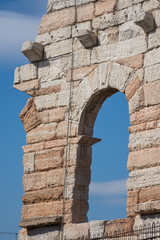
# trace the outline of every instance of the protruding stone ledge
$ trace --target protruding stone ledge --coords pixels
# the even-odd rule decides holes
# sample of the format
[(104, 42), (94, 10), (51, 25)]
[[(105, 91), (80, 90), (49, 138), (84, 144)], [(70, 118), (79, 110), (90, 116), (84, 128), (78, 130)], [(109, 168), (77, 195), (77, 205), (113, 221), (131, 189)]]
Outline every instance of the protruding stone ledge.
[(78, 137), (78, 142), (76, 143), (86, 145), (88, 146), (91, 146), (101, 141), (102, 140), (98, 138), (94, 138), (90, 136), (83, 135)]
[(47, 226), (59, 224), (61, 221), (61, 216), (59, 215), (56, 215), (52, 216), (44, 217), (34, 218), (23, 220), (22, 219), (19, 225), (20, 227), (27, 228), (32, 228), (44, 226)]
[(141, 14), (137, 15), (135, 19), (134, 18), (134, 23), (141, 27), (146, 33), (148, 33), (155, 30), (156, 27), (154, 18), (152, 14), (153, 13), (147, 12), (142, 12)]
[(21, 52), (28, 58), (30, 62), (32, 62), (41, 61), (43, 58), (43, 54), (44, 48), (42, 44), (36, 42), (26, 41), (27, 42), (23, 43)]
[(81, 43), (84, 47), (85, 48), (91, 48), (95, 46), (97, 46), (98, 42), (98, 38), (96, 34), (95, 33), (88, 30), (83, 30), (81, 31), (80, 31), (78, 36), (77, 37)]

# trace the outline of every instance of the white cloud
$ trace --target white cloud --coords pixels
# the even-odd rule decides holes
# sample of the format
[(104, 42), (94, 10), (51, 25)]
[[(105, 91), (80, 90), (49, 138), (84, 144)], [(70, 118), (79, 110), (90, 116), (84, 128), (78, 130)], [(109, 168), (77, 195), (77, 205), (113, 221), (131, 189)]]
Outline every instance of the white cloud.
[(125, 195), (127, 193), (126, 186), (126, 179), (121, 179), (123, 180), (119, 180), (104, 182), (91, 182), (90, 187), (90, 194), (94, 196), (106, 196)]
[(16, 60), (16, 56), (17, 58), (20, 53), (22, 42), (29, 40), (33, 41), (36, 37), (38, 28), (40, 24), (40, 18), (14, 12), (10, 11), (0, 11), (0, 30), (1, 34), (0, 39), (0, 52), (1, 58), (5, 59), (7, 58), (10, 60), (9, 58), (12, 58)]

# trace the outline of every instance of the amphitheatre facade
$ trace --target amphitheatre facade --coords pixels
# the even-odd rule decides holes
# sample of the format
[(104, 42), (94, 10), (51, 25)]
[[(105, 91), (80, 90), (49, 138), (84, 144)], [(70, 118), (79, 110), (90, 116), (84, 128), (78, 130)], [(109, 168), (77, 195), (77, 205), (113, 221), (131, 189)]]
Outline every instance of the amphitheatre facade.
[[(35, 42), (25, 42), (22, 47), (22, 52), (32, 63), (16, 68), (15, 75), (14, 87), (30, 95), (26, 105), (20, 114), (20, 118), (24, 124), (27, 136), (27, 145), (23, 147), (24, 153), (23, 163), (24, 167), (24, 173), (23, 184), (25, 193), (22, 198), (23, 202), (22, 215), (20, 225), (22, 229), (19, 234), (19, 240), (88, 239), (105, 236), (107, 232), (113, 232), (123, 228), (131, 230), (136, 226), (158, 221), (160, 217), (160, 74), (160, 0), (48, 0), (47, 14), (43, 16)], [(104, 101), (119, 91), (125, 94), (128, 102), (130, 118), (129, 154), (127, 167), (130, 173), (127, 183), (128, 194), (127, 199), (127, 218), (113, 221), (93, 221), (89, 223), (87, 218), (88, 204), (88, 196), (91, 172), (90, 168), (92, 157), (92, 146), (100, 140), (92, 137), (94, 124), (98, 113)]]

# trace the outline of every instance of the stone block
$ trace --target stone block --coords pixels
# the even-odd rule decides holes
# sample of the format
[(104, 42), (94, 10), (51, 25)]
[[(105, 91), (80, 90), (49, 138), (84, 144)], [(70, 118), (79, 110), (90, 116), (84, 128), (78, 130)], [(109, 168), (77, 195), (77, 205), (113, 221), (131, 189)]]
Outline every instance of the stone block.
[(135, 24), (136, 24), (142, 28), (146, 33), (148, 33), (155, 30), (155, 21), (153, 16), (152, 13), (148, 12), (140, 12), (142, 13), (138, 14), (134, 20)]
[(155, 9), (159, 8), (159, 1), (157, 0), (150, 0), (146, 2), (145, 0), (142, 6), (143, 11), (150, 12)]
[(106, 221), (105, 226), (105, 232), (106, 234), (115, 233), (116, 230), (117, 232), (117, 228), (119, 231), (119, 229), (123, 231), (123, 230), (127, 231), (131, 231), (133, 227), (134, 220), (131, 218), (128, 218), (124, 219), (119, 219), (108, 221)]
[(125, 94), (128, 102), (137, 91), (140, 87), (141, 85), (141, 83), (138, 77), (137, 76), (134, 80), (133, 78), (133, 82), (132, 80), (131, 83), (127, 86), (125, 90)]
[(52, 40), (51, 37), (50, 33), (46, 32), (46, 33), (38, 35), (36, 38), (36, 42), (42, 44), (44, 46), (50, 44)]
[(155, 167), (133, 171), (129, 174), (129, 179), (127, 181), (127, 189), (130, 190), (138, 189), (142, 188), (151, 187), (157, 187), (155, 186), (159, 185), (160, 177), (160, 167), (158, 166), (159, 167)]
[(127, 208), (129, 208), (135, 206), (139, 201), (139, 194), (140, 190), (139, 189), (137, 190), (128, 191), (127, 196)]
[(50, 188), (38, 190), (30, 192), (24, 193), (23, 198), (22, 196), (22, 200), (24, 204), (24, 205), (28, 205), (36, 203), (50, 202), (60, 200), (63, 198), (63, 187), (57, 187), (53, 188)]
[(90, 237), (93, 238), (103, 237), (104, 236), (105, 228), (105, 221), (91, 221), (90, 224)]
[(38, 143), (26, 145), (22, 147), (24, 152), (24, 153), (33, 152), (40, 151), (44, 149), (45, 147), (45, 143), (43, 142), (39, 143)]
[(140, 87), (132, 97), (129, 101), (129, 113), (132, 114), (140, 109), (145, 106), (145, 102), (144, 93), (143, 87)]
[(51, 123), (47, 124), (42, 124), (38, 126), (34, 129), (30, 130), (27, 134), (27, 144), (31, 144), (36, 143), (43, 141), (47, 141), (55, 139), (56, 135), (57, 123)]
[(85, 48), (91, 48), (97, 45), (98, 43), (98, 39), (96, 34), (95, 33), (88, 30), (83, 31), (79, 32), (79, 33), (77, 37), (81, 43), (84, 47)]
[[(84, 67), (81, 68), (73, 69), (72, 80), (73, 81), (82, 80), (92, 72), (97, 66), (98, 65), (92, 65)], [(71, 70), (67, 71), (66, 78), (67, 76), (67, 82), (70, 82), (71, 76)]]
[(131, 125), (135, 125), (138, 124), (152, 121), (157, 120), (159, 120), (160, 118), (160, 105), (155, 106), (147, 107), (146, 107), (137, 112), (134, 113), (130, 115), (130, 119)]
[[(89, 83), (91, 87), (92, 91), (93, 92), (94, 92), (99, 89), (104, 88), (104, 86), (107, 87), (109, 86), (109, 79), (110, 69), (111, 67), (109, 63), (100, 63), (95, 70), (90, 73), (88, 77), (89, 77)], [(85, 125), (94, 127), (95, 117), (93, 117), (95, 113), (94, 112), (91, 119), (91, 112), (90, 115), (88, 119), (85, 119)], [(88, 92), (90, 92), (87, 89), (85, 90)], [(85, 79), (84, 81), (86, 81)]]
[(84, 22), (90, 20), (92, 20), (94, 17), (94, 4), (92, 3), (87, 3), (89, 4), (79, 6), (77, 9), (77, 22)]
[(130, 133), (134, 133), (143, 131), (148, 130), (155, 129), (159, 127), (160, 121), (151, 121), (153, 122), (143, 123), (129, 127), (128, 130)]
[(34, 156), (35, 158), (35, 153), (28, 153), (24, 154), (23, 158), (23, 162), (24, 172), (25, 174), (34, 172), (35, 168), (35, 163)]
[(37, 66), (34, 64), (27, 64), (20, 67), (18, 67), (15, 69), (14, 82), (16, 84), (20, 83), (22, 82), (31, 80), (36, 79), (38, 78), (37, 71)]
[[(47, 217), (53, 217), (53, 218), (58, 216), (58, 219), (61, 214), (62, 208), (62, 201), (55, 201), (51, 202), (43, 203), (38, 203), (31, 205), (23, 205), (22, 210), (22, 221), (29, 220), (30, 222), (33, 218), (33, 220), (32, 227), (33, 225), (33, 224), (39, 226), (37, 225), (41, 226), (41, 224), (36, 224), (35, 221), (36, 220), (38, 221), (42, 219), (44, 220), (45, 219), (45, 221), (43, 221), (43, 225), (47, 225), (46, 223), (47, 221), (48, 220), (43, 217), (49, 218)], [(21, 224), (22, 227), (28, 227), (30, 226), (24, 226), (23, 221)], [(56, 220), (52, 221), (52, 224), (48, 224), (51, 225), (55, 222), (55, 221)], [(23, 226), (22, 225), (23, 223)]]
[(106, 44), (115, 43), (113, 42), (118, 42), (119, 38), (119, 27), (117, 26), (115, 27), (111, 27), (105, 30), (101, 31), (98, 32), (98, 38), (99, 42), (101, 45)]
[[(54, 225), (51, 226), (41, 227), (28, 229), (28, 235), (30, 240), (50, 240), (48, 239), (57, 240), (59, 237), (59, 226), (52, 226)], [(60, 217), (53, 216), (53, 217), (46, 219), (48, 222), (50, 222), (48, 221), (53, 222), (54, 218), (55, 218), (56, 221), (59, 222), (58, 219)], [(52, 218), (52, 221), (51, 220)]]
[(76, 15), (75, 8), (76, 7), (70, 7), (72, 8), (67, 8), (62, 10), (53, 12), (43, 16), (40, 26), (39, 30), (39, 34), (42, 34), (46, 32), (50, 32), (59, 28), (62, 28), (73, 25), (75, 22)]
[[(155, 24), (157, 28), (158, 27), (159, 29), (160, 25), (160, 18), (159, 20), (160, 9), (157, 8), (152, 12), (155, 20)], [(158, 4), (159, 4), (159, 3), (158, 2)]]
[(126, 86), (128, 81), (129, 81), (130, 74), (133, 72), (133, 69), (126, 66), (121, 65), (117, 63), (113, 63), (111, 68), (110, 75), (109, 83), (109, 87), (114, 88), (122, 92), (124, 92)]
[[(48, 60), (42, 62), (38, 64), (38, 75), (40, 79), (41, 77), (41, 88), (46, 88), (54, 85), (58, 85), (62, 83), (64, 81), (65, 77), (65, 71), (70, 69), (71, 67), (71, 55), (70, 55), (62, 57), (62, 56), (57, 59), (52, 60), (48, 62)], [(61, 44), (57, 45), (57, 46), (61, 47)], [(67, 47), (65, 43), (66, 49), (67, 52)]]
[(82, 235), (87, 238), (89, 238), (89, 223), (82, 223), (80, 224), (65, 224), (64, 229), (64, 239), (69, 240), (77, 240), (78, 238), (81, 239), (82, 237)]
[[(126, 0), (118, 0), (118, 1), (116, 5), (116, 10), (121, 10), (125, 8), (127, 8), (131, 6), (132, 6), (133, 2), (132, 0), (124, 1)], [(140, 0), (142, 1), (144, 0)]]
[(145, 203), (143, 202), (153, 201), (154, 204), (155, 201), (159, 201), (160, 199), (160, 187), (158, 186), (156, 187), (151, 187), (143, 189), (143, 187), (139, 192), (139, 203)]
[(108, 0), (110, 1), (106, 0), (99, 0), (101, 1), (97, 1), (95, 5), (95, 16), (98, 16), (104, 14), (104, 13), (108, 13), (113, 12), (117, 3), (117, 0)]
[(122, 59), (117, 61), (119, 64), (124, 65), (131, 68), (136, 69), (136, 70), (142, 68), (143, 66), (144, 55), (142, 54), (141, 54), (127, 58)]
[(160, 81), (155, 81), (157, 82), (153, 82), (146, 84), (144, 84), (144, 91), (145, 101), (145, 105), (148, 106), (160, 104)]
[(52, 170), (44, 172), (38, 172), (30, 174), (25, 174), (23, 180), (24, 191), (29, 191), (38, 190), (50, 187), (57, 187), (62, 186), (63, 183), (64, 169), (61, 168), (61, 169)]
[(40, 79), (33, 79), (35, 80), (31, 80), (24, 82), (19, 83), (14, 85), (13, 87), (28, 94), (32, 96), (34, 96), (35, 90), (39, 89), (40, 81)]
[(144, 33), (143, 29), (142, 29), (131, 21), (127, 22), (125, 22), (125, 23), (119, 26), (119, 41), (124, 41), (128, 39), (134, 38), (138, 36), (143, 35)]
[(78, 6), (89, 3), (98, 1), (96, 0), (76, 0), (76, 6)]
[[(59, 138), (63, 138), (67, 136), (68, 122), (66, 121), (61, 121), (58, 125), (56, 131), (57, 137)], [(72, 137), (77, 136), (78, 132), (78, 127), (77, 123), (71, 122), (69, 124), (69, 136)]]
[(160, 63), (160, 48), (155, 48), (157, 49), (154, 49), (148, 52), (143, 56), (145, 56), (144, 59), (144, 67), (146, 67)]
[(145, 83), (152, 82), (156, 81), (160, 79), (159, 77), (160, 71), (160, 64), (156, 64), (145, 68), (144, 81)]
[(43, 54), (44, 48), (42, 44), (36, 42), (26, 41), (27, 42), (23, 43), (21, 51), (28, 59), (31, 62), (41, 61), (43, 58)]
[[(72, 35), (73, 37), (77, 37), (79, 34), (79, 32), (86, 30), (87, 32), (87, 30), (91, 31), (91, 21), (85, 21), (87, 22), (79, 23), (77, 24), (72, 27)], [(74, 47), (75, 49), (75, 46)]]
[(27, 103), (23, 110), (21, 112), (19, 116), (24, 125), (25, 131), (27, 132), (41, 124), (41, 120), (39, 116), (34, 102), (32, 98), (28, 99)]
[(131, 39), (129, 39), (125, 41), (114, 43), (111, 44), (98, 46), (92, 50), (91, 61), (92, 64), (99, 63), (105, 61), (116, 61), (120, 59), (127, 58), (140, 54), (146, 51), (147, 49), (146, 41), (144, 36), (138, 36), (138, 37)]
[[(38, 89), (34, 91), (34, 96), (40, 96), (49, 95), (53, 93), (59, 93), (61, 90), (61, 86), (59, 83), (58, 85), (54, 85), (49, 87), (43, 88)], [(56, 81), (54, 82), (53, 80), (54, 84)], [(40, 114), (42, 115), (41, 112)]]
[(36, 152), (35, 159), (35, 171), (49, 170), (51, 169), (62, 168), (64, 163), (64, 151), (63, 147), (61, 148), (59, 148), (51, 150), (47, 150), (37, 153)]
[(58, 29), (51, 32), (50, 33), (51, 39), (51, 43), (53, 42), (57, 42), (68, 39), (72, 37), (72, 27), (70, 26), (67, 27)]
[(83, 49), (76, 51), (74, 54), (74, 68), (78, 68), (86, 66), (89, 66), (91, 63), (91, 50), (87, 49)]
[(128, 161), (127, 166), (128, 170), (131, 171), (132, 171), (143, 168), (147, 168), (155, 166), (160, 165), (160, 157), (159, 159), (160, 153), (160, 147), (156, 147), (158, 148), (150, 148), (138, 151), (132, 152), (129, 153)]
[(47, 10), (48, 14), (50, 12), (52, 12), (66, 8), (72, 7), (75, 6), (75, 0), (64, 0), (66, 1), (62, 0), (48, 0)]
[(35, 105), (38, 111), (41, 111), (47, 109), (55, 108), (57, 105), (57, 94), (55, 93), (53, 93), (49, 95), (35, 97), (34, 101), (35, 103)]
[(159, 37), (160, 39), (160, 28), (157, 28), (156, 31), (150, 34), (149, 33), (148, 40), (148, 48), (150, 49), (155, 48), (160, 46)]
[(45, 47), (45, 54), (47, 59), (50, 58), (51, 58), (64, 54), (68, 54), (72, 52), (72, 39), (66, 39), (68, 40), (59, 41), (61, 42), (54, 43)]
[(160, 145), (160, 128), (156, 129), (155, 129), (142, 132), (135, 133), (130, 135), (129, 138), (129, 150), (132, 151), (144, 149), (146, 148), (157, 147)]

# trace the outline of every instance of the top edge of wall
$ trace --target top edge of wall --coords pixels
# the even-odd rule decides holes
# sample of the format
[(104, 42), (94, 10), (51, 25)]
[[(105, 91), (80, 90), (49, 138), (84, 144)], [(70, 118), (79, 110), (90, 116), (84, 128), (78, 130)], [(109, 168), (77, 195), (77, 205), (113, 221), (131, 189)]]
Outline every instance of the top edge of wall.
[(47, 13), (53, 12), (59, 10), (66, 8), (72, 7), (74, 6), (78, 6), (92, 2), (96, 2), (98, 0), (48, 0)]

